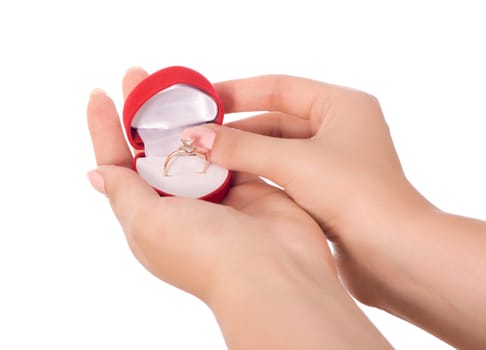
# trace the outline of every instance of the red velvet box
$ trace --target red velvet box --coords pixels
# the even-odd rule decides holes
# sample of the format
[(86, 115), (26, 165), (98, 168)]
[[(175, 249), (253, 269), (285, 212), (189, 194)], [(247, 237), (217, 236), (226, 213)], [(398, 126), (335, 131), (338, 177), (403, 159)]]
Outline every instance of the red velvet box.
[(214, 164), (210, 164), (205, 174), (200, 171), (204, 168), (204, 160), (197, 156), (182, 156), (173, 158), (170, 164), (170, 172), (169, 176), (164, 176), (164, 163), (167, 156), (181, 145), (181, 134), (185, 128), (206, 123), (222, 123), (224, 115), (223, 105), (214, 88), (208, 80), (196, 71), (183, 67), (175, 66), (163, 69), (147, 77), (137, 85), (126, 99), (123, 112), (123, 117), (126, 134), (130, 143), (137, 152), (133, 162), (133, 169), (148, 183), (162, 195), (167, 196), (176, 196), (202, 199), (214, 202), (220, 202), (228, 191), (231, 175), (230, 171)]

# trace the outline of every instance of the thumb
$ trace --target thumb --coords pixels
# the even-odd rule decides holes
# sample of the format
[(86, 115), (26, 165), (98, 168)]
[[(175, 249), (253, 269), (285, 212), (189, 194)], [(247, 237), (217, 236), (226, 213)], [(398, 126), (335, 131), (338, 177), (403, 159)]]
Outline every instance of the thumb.
[(299, 146), (302, 144), (301, 140), (293, 139), (283, 139), (251, 133), (215, 124), (206, 124), (185, 129), (182, 135), (184, 139), (190, 138), (194, 140), (194, 144), (199, 148), (205, 151), (210, 151), (210, 161), (229, 169), (249, 173), (267, 178), (272, 181), (283, 187), (290, 181), (291, 175), (294, 171), (293, 159), (298, 159)]
[(134, 213), (144, 212), (144, 210), (153, 207), (155, 202), (159, 199), (159, 195), (133, 171), (125, 167), (113, 166), (100, 166), (95, 170), (88, 172), (88, 178), (94, 188), (108, 197), (111, 206), (116, 216), (124, 228), (130, 227), (133, 223)]

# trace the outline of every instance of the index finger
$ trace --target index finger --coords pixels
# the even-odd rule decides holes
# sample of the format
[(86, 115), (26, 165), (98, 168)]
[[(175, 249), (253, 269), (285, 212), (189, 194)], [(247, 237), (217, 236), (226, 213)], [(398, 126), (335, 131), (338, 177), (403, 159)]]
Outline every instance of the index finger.
[(276, 111), (286, 113), (306, 119), (311, 119), (321, 115), (329, 105), (338, 88), (337, 86), (308, 79), (282, 75), (268, 75), (244, 79), (221, 82), (214, 85), (223, 102), (226, 113), (256, 111)]

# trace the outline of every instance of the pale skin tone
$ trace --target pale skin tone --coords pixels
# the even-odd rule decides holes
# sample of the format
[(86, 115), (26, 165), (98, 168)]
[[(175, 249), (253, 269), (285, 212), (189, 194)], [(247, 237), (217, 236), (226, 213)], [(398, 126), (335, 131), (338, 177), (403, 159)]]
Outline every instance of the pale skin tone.
[[(99, 168), (92, 181), (96, 187), (107, 195), (114, 212), (121, 224), (130, 247), (137, 259), (155, 276), (193, 294), (208, 304), (217, 319), (230, 349), (322, 349), (323, 344), (334, 349), (350, 349), (364, 345), (375, 349), (390, 348), (388, 343), (356, 306), (337, 279), (336, 271), (325, 237), (316, 222), (281, 190), (267, 185), (255, 175), (236, 173), (233, 185), (222, 205), (182, 198), (162, 198), (130, 169), (132, 156), (124, 139), (118, 116), (112, 101), (102, 91), (93, 91), (88, 107), (88, 122)], [(147, 74), (141, 70), (133, 69), (128, 71), (123, 83), (124, 96)]]
[[(106, 95), (98, 92), (92, 96), (88, 110), (89, 123), (98, 164), (103, 166), (98, 169), (95, 185), (107, 194), (135, 255), (156, 276), (192, 293), (206, 301), (215, 313), (230, 348), (380, 348), (389, 346), (349, 299), (336, 278), (334, 265), (348, 291), (362, 302), (385, 310), (416, 324), (457, 347), (480, 348), (486, 344), (486, 302), (486, 280), (482, 276), (486, 268), (486, 223), (441, 212), (418, 193), (405, 177), (377, 100), (365, 93), (318, 82), (286, 76), (265, 76), (215, 84), (227, 112), (270, 111), (256, 117), (232, 123), (230, 127), (212, 126), (185, 131), (211, 151), (211, 161), (240, 172), (223, 206), (177, 198), (159, 198), (154, 191), (129, 170), (131, 155), (125, 142), (114, 107)], [(140, 69), (131, 69), (123, 81), (125, 94), (147, 74)], [(280, 185), (284, 191), (266, 185), (252, 174), (261, 175)], [(335, 255), (331, 258), (323, 232), (335, 247)], [(180, 213), (192, 221), (177, 220)]]

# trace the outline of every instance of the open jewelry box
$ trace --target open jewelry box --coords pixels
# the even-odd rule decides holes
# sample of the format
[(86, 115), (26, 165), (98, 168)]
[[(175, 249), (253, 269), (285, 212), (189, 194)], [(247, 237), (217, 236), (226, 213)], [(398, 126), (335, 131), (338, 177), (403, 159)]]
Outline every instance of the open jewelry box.
[(231, 175), (230, 171), (214, 164), (209, 164), (206, 172), (201, 171), (205, 168), (205, 160), (198, 156), (180, 156), (171, 158), (169, 175), (164, 175), (164, 164), (169, 154), (181, 147), (181, 134), (185, 128), (206, 123), (222, 123), (224, 115), (223, 107), (219, 97), (210, 82), (200, 74), (189, 68), (175, 66), (163, 69), (147, 77), (136, 86), (126, 99), (123, 112), (124, 125), (128, 140), (135, 150), (139, 151), (134, 158), (133, 167), (141, 177), (162, 195), (204, 199), (213, 202), (220, 202), (228, 191)]

